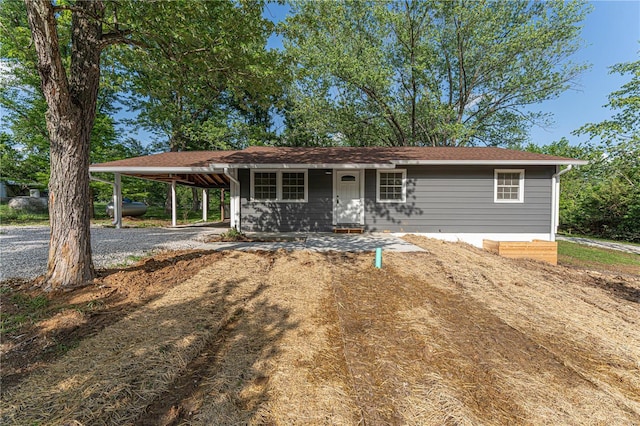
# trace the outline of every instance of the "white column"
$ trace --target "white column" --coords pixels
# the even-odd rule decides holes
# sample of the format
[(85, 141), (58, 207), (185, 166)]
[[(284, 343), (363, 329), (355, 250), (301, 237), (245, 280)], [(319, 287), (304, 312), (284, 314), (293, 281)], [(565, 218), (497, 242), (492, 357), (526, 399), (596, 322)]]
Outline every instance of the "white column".
[(177, 212), (176, 191), (176, 182), (172, 180), (171, 185), (171, 199), (172, 221), (172, 227), (176, 227), (177, 225)]
[(202, 218), (203, 222), (207, 222), (208, 216), (208, 206), (209, 202), (208, 195), (208, 190), (203, 188), (202, 191)]
[(114, 208), (113, 212), (114, 216), (113, 219), (113, 223), (118, 230), (122, 227), (122, 203), (121, 180), (121, 173), (114, 173), (113, 198), (113, 202)]
[(240, 208), (240, 186), (237, 180), (238, 172), (237, 174), (237, 169), (232, 169), (228, 172), (235, 178), (230, 182), (230, 227), (235, 228), (239, 231), (241, 231)]

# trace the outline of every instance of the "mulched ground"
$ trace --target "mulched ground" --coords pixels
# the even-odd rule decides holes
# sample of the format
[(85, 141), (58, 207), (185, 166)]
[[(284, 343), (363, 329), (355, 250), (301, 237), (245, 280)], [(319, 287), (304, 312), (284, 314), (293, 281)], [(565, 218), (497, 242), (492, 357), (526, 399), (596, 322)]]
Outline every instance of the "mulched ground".
[(277, 424), (640, 424), (640, 308), (640, 276), (551, 266), (536, 262), (504, 259), (469, 246), (409, 236), (407, 240), (426, 249), (427, 253), (385, 253), (381, 271), (372, 266), (373, 254), (290, 252), (210, 252), (192, 251), (165, 253), (121, 270), (102, 271), (96, 282), (83, 288), (45, 294), (26, 281), (3, 282), (0, 294), (3, 315), (15, 315), (22, 302), (46, 296), (48, 303), (32, 320), (2, 336), (2, 406), (0, 418), (4, 423), (89, 424)]

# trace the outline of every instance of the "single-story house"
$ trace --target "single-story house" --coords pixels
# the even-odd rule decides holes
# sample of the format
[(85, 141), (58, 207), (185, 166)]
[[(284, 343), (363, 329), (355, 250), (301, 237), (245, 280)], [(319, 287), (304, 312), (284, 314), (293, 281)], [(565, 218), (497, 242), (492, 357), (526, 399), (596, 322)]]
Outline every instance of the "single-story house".
[(492, 147), (252, 147), (238, 151), (210, 151), (172, 152), (91, 165), (90, 172), (110, 172), (115, 174), (114, 196), (120, 200), (120, 174), (167, 182), (175, 189), (176, 183), (201, 188), (224, 188), (230, 191), (230, 225), (242, 231), (293, 232), (330, 232), (337, 228), (361, 228), (366, 232), (414, 233), (449, 240), (459, 240), (481, 246), (483, 239), (506, 241), (554, 240), (557, 227), (560, 176), (575, 165), (587, 164), (581, 160)]

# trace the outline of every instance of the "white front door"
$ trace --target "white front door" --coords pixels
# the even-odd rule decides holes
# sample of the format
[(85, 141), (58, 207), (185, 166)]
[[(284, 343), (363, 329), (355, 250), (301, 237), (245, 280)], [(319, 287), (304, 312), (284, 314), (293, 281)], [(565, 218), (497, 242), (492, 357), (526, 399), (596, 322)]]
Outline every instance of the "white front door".
[(361, 224), (363, 203), (361, 196), (360, 171), (337, 171), (336, 176), (336, 195), (335, 204), (336, 224)]

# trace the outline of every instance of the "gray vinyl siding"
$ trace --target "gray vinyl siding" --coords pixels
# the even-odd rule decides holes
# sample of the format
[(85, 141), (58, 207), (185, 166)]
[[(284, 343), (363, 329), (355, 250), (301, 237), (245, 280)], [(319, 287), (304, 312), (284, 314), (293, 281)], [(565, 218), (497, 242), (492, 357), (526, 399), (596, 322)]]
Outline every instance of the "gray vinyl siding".
[[(551, 178), (556, 166), (507, 166), (412, 166), (404, 167), (407, 171), (407, 195), (405, 203), (376, 203), (376, 170), (365, 170), (365, 230), (373, 232), (473, 233), (548, 233), (551, 226)], [(289, 232), (294, 231), (327, 232), (332, 231), (333, 199), (333, 177), (329, 170), (308, 169), (308, 203), (294, 203), (254, 202), (250, 200), (250, 170), (239, 170), (239, 179), (241, 183), (241, 218), (243, 231)], [(525, 169), (524, 203), (494, 203), (494, 173), (495, 169)]]
[[(548, 233), (551, 225), (551, 177), (555, 170), (553, 166), (407, 166), (407, 196), (406, 203), (376, 203), (376, 170), (367, 170), (365, 178), (365, 226), (368, 231), (375, 231), (440, 233)], [(494, 203), (494, 173), (495, 169), (525, 169), (524, 203)]]
[(241, 184), (241, 226), (243, 231), (282, 232), (302, 231), (319, 232), (332, 232), (332, 224), (333, 206), (332, 202), (333, 190), (333, 184), (332, 175), (325, 173), (331, 170), (317, 169), (309, 169), (308, 174), (308, 202), (255, 202), (250, 200), (250, 170), (239, 170), (239, 180)]

